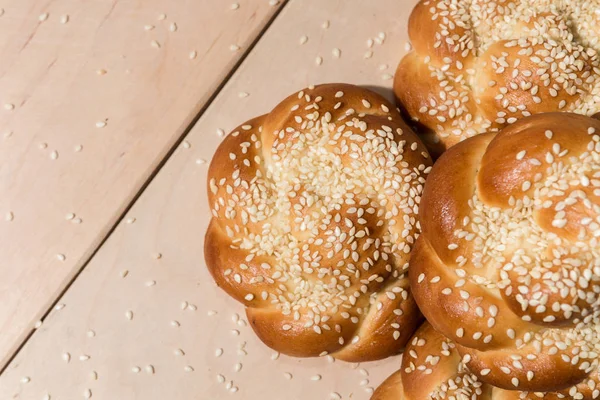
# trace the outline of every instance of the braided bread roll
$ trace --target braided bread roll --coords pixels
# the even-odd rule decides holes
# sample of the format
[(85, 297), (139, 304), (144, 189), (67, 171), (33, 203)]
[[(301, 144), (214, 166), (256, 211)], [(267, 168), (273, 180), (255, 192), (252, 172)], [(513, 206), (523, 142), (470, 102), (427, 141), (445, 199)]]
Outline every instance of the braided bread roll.
[(330, 354), (340, 359), (356, 362), (383, 358), (400, 352), (422, 318), (410, 293), (406, 272), (410, 253), (417, 235), (417, 219), (421, 193), (432, 162), (424, 146), (388, 101), (373, 92), (352, 85), (329, 84), (308, 88), (285, 99), (268, 114), (249, 121), (233, 131), (218, 148), (208, 171), (208, 193), (213, 216), (205, 239), (205, 257), (208, 268), (217, 284), (231, 296), (245, 305), (248, 318), (258, 337), (270, 347), (285, 354), (302, 357)]
[(599, 299), (600, 285), (600, 120), (569, 113), (547, 113), (523, 119), (497, 133), (479, 135), (455, 146), (443, 155), (432, 169), (422, 198), (420, 219), (422, 231), (412, 255), (410, 267), (411, 290), (422, 312), (435, 329), (455, 342), (469, 368), (481, 381), (506, 389), (530, 391), (557, 391), (579, 383), (597, 368), (600, 351)]
[(529, 392), (501, 389), (485, 383), (481, 382), (475, 374), (471, 373), (462, 361), (459, 352), (454, 343), (433, 329), (427, 322), (422, 325), (409, 342), (403, 355), (401, 368), (382, 383), (373, 395), (371, 400), (438, 400), (445, 399), (468, 400), (551, 400), (566, 399), (589, 400), (600, 398), (600, 377), (598, 371), (594, 371), (590, 377), (577, 385), (560, 392)]
[(420, 125), (423, 140), (435, 157), (462, 140), (480, 133), (495, 131), (521, 118), (542, 112), (563, 111), (592, 115), (600, 109), (600, 60), (597, 55), (600, 48), (600, 15), (596, 12), (600, 4), (597, 0), (422, 0), (414, 8), (409, 21), (409, 34), (414, 51), (405, 56), (397, 68), (394, 87), (398, 101), (410, 117)]

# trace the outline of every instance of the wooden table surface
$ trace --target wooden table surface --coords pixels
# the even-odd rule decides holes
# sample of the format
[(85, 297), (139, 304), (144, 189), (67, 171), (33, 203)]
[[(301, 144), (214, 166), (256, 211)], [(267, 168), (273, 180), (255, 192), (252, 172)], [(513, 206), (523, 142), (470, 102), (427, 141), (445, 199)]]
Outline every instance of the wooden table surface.
[(230, 3), (219, 0), (54, 0), (13, 0), (0, 2), (0, 176), (0, 333), (0, 367), (6, 362), (101, 243), (144, 185), (277, 11), (268, 1), (241, 1), (239, 9), (231, 11)]
[[(397, 63), (407, 50), (406, 21), (416, 0), (294, 0), (284, 1), (160, 0), (15, 0), (1, 3), (5, 13), (0, 18), (0, 102), (16, 105), (12, 110), (0, 108), (0, 156), (0, 215), (7, 214), (0, 225), (0, 298), (8, 300), (0, 303), (0, 361), (10, 362), (0, 376), (0, 399), (152, 399), (307, 399), (368, 399), (373, 388), (399, 366), (399, 358), (357, 365), (324, 359), (296, 359), (275, 355), (254, 337), (241, 306), (215, 287), (204, 265), (202, 246), (209, 215), (205, 190), (207, 165), (223, 134), (247, 119), (269, 111), (282, 97), (311, 84), (340, 81), (368, 86), (391, 98), (391, 78)], [(33, 334), (27, 335), (41, 317)]]

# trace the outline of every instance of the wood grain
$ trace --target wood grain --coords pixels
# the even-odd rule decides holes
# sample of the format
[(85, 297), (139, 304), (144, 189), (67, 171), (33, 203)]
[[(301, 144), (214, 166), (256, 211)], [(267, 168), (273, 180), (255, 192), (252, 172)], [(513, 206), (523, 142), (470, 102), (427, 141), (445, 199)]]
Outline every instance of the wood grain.
[[(23, 348), (0, 378), (0, 392), (17, 398), (38, 399), (49, 393), (52, 399), (78, 398), (90, 390), (94, 399), (223, 399), (331, 399), (338, 393), (344, 399), (369, 399), (371, 390), (400, 365), (398, 357), (379, 362), (355, 365), (324, 359), (294, 359), (283, 356), (277, 358), (254, 335), (244, 318), (243, 308), (215, 286), (204, 265), (202, 246), (204, 234), (210, 217), (207, 204), (206, 181), (207, 164), (221, 140), (219, 131), (231, 129), (249, 118), (267, 112), (285, 96), (310, 84), (335, 81), (344, 81), (370, 86), (391, 98), (391, 74), (405, 51), (407, 17), (415, 1), (379, 0), (366, 3), (361, 0), (291, 0), (186, 138), (190, 148), (180, 146), (60, 301), (64, 308), (52, 312)], [(370, 49), (367, 42), (376, 37), (385, 37), (380, 44), (374, 43)], [(323, 57), (322, 65), (317, 65), (316, 57)], [(374, 52), (370, 58), (364, 58), (368, 51)], [(82, 354), (91, 358), (80, 362)], [(29, 383), (21, 383), (24, 377), (30, 378)]]
[(0, 2), (0, 161), (0, 333), (0, 369), (99, 244), (147, 179), (206, 103), (279, 7), (270, 6), (267, 0), (240, 1), (238, 10), (230, 10), (230, 3), (219, 0), (21, 0)]

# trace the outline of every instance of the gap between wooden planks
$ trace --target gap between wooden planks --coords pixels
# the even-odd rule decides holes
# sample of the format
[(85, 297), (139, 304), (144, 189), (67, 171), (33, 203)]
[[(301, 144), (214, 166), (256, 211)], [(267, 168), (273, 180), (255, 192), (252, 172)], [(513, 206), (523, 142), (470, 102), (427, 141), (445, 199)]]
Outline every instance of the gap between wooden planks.
[(0, 249), (0, 370), (5, 365), (53, 303), (94, 252), (147, 181), (283, 4), (261, 0), (224, 1), (220, 0), (179, 1), (161, 0), (130, 1), (120, 0), (58, 0), (54, 1), (24, 0), (4, 4), (0, 11)]
[(398, 356), (379, 362), (356, 365), (319, 359), (300, 360), (276, 355), (256, 339), (244, 316), (243, 308), (215, 287), (204, 266), (202, 247), (204, 234), (210, 215), (206, 201), (206, 167), (221, 139), (219, 132), (229, 130), (249, 118), (267, 112), (285, 96), (310, 84), (341, 81), (369, 86), (390, 97), (391, 75), (397, 63), (406, 51), (406, 22), (415, 1), (379, 0), (367, 3), (360, 0), (291, 0), (127, 214), (50, 314), (0, 377), (0, 393), (23, 398), (75, 398), (91, 393), (93, 399), (220, 399), (229, 397), (241, 399), (327, 399), (338, 394), (345, 399), (368, 399), (372, 389), (401, 364)]

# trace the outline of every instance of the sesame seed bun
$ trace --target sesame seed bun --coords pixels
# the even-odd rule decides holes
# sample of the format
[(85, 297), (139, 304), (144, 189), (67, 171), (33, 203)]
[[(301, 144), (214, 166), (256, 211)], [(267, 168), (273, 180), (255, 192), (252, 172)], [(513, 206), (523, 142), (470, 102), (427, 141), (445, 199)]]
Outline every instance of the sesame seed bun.
[(600, 349), (600, 136), (600, 121), (572, 113), (547, 113), (522, 119), (497, 133), (482, 134), (464, 141), (442, 155), (429, 175), (421, 203), (420, 221), (422, 230), (410, 260), (411, 289), (422, 312), (434, 328), (453, 341), (471, 371), (482, 381), (504, 389), (530, 391), (559, 391), (581, 382), (597, 368)]
[(600, 37), (599, 33), (600, 19), (595, 2), (584, 0), (503, 0), (474, 2), (465, 0), (421, 0), (414, 9), (409, 20), (409, 34), (414, 51), (403, 58), (396, 71), (394, 89), (400, 106), (418, 127), (418, 131), (435, 158), (452, 146), (469, 137), (486, 132), (495, 131), (522, 118), (539, 113), (560, 111), (591, 115), (600, 110)]
[(328, 84), (305, 89), (286, 98), (268, 114), (244, 123), (226, 137), (213, 158), (208, 173), (208, 192), (213, 216), (205, 240), (206, 264), (217, 284), (231, 296), (245, 305), (249, 322), (259, 338), (268, 346), (284, 354), (301, 357), (331, 355), (340, 359), (356, 362), (383, 358), (399, 353), (422, 319), (410, 292), (406, 273), (411, 250), (418, 234), (417, 218), (421, 193), (432, 162), (424, 145), (404, 122), (393, 105), (377, 94), (354, 85)]

